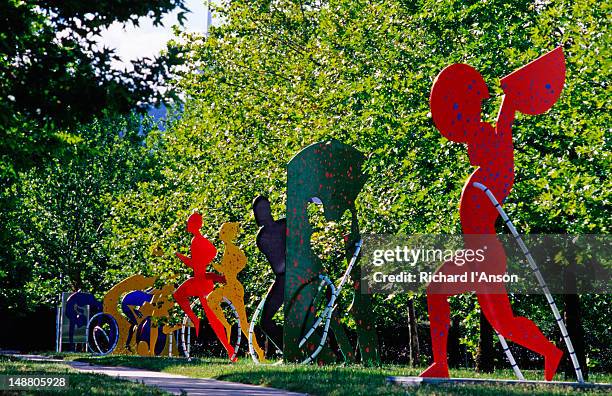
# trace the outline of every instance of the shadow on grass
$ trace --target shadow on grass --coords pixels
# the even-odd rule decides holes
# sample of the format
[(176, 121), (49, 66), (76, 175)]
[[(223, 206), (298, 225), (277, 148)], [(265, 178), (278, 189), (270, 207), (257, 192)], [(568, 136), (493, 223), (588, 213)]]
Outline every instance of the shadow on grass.
[[(571, 388), (563, 387), (552, 387), (545, 385), (446, 385), (439, 386), (431, 385), (422, 385), (418, 387), (405, 388), (400, 386), (387, 384), (388, 373), (361, 372), (362, 368), (347, 368), (342, 369), (323, 370), (296, 370), (290, 371), (269, 369), (264, 372), (260, 372), (252, 370), (239, 370), (217, 377), (223, 380), (261, 385), (316, 395), (402, 395), (406, 394), (423, 395), (476, 395), (489, 396), (512, 395), (575, 395), (576, 391)], [(602, 390), (587, 392), (594, 394), (607, 394)]]

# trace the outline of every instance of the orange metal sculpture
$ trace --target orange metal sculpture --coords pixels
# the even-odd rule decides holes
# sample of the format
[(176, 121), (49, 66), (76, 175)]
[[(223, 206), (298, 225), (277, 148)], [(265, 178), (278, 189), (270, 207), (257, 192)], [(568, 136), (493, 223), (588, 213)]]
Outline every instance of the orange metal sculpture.
[[(142, 356), (154, 356), (158, 338), (159, 326), (155, 323), (157, 318), (165, 318), (169, 317), (169, 310), (174, 306), (174, 302), (171, 297), (175, 287), (171, 284), (163, 285), (162, 289), (157, 289), (153, 291), (153, 297), (151, 302), (145, 302), (139, 310), (144, 318), (149, 317), (150, 319), (149, 339), (148, 343), (144, 341), (140, 341), (137, 346), (137, 353)], [(173, 331), (178, 330), (180, 326), (173, 327), (168, 325), (163, 325), (162, 330), (165, 335), (170, 335)], [(167, 352), (168, 346), (168, 337), (166, 337), (164, 351)]]
[(118, 340), (117, 345), (112, 353), (117, 354), (126, 354), (131, 352), (126, 345), (132, 324), (127, 319), (119, 310), (120, 302), (123, 295), (131, 291), (148, 289), (152, 287), (157, 277), (146, 277), (142, 275), (134, 275), (125, 279), (114, 286), (108, 291), (103, 300), (103, 312), (113, 317), (117, 323), (118, 333)]
[[(244, 269), (247, 263), (247, 259), (245, 255), (233, 242), (237, 235), (239, 230), (239, 224), (234, 222), (229, 222), (222, 225), (220, 231), (220, 238), (223, 242), (225, 246), (225, 251), (222, 259), (219, 264), (213, 263), (214, 268), (225, 276), (226, 283), (218, 287), (209, 295), (207, 299), (212, 310), (221, 321), (226, 330), (228, 340), (230, 339), (231, 333), (231, 326), (224, 316), (221, 306), (221, 302), (225, 298), (231, 302), (235, 308), (239, 318), (241, 331), (248, 339), (248, 332), (249, 326), (244, 301), (244, 287), (237, 278), (238, 273)], [(260, 360), (263, 361), (265, 357), (263, 351), (257, 343), (256, 339), (253, 339), (253, 346)]]

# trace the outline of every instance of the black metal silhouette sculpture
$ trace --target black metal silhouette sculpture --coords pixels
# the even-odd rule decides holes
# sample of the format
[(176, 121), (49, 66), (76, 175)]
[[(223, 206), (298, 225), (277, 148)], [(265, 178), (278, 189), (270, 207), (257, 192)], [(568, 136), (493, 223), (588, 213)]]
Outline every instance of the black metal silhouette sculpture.
[(257, 235), (256, 242), (258, 248), (266, 257), (275, 275), (275, 280), (267, 296), (264, 306), (260, 323), (263, 330), (272, 340), (278, 347), (282, 348), (282, 330), (274, 322), (272, 318), (278, 311), (283, 303), (284, 297), (285, 273), (286, 241), (286, 218), (274, 220), (271, 213), (270, 201), (265, 197), (259, 195), (253, 202), (253, 209), (257, 225), (261, 227)]

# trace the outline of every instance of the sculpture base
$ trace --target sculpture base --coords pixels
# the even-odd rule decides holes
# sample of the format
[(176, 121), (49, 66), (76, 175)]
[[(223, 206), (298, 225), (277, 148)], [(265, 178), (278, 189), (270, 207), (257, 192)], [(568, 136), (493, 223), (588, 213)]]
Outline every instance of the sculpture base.
[(544, 385), (569, 387), (577, 389), (612, 389), (612, 384), (606, 383), (586, 383), (555, 381), (517, 380), (495, 379), (467, 378), (433, 378), (413, 377), (391, 376), (387, 378), (387, 382), (398, 385), (408, 387), (417, 387), (423, 385), (510, 385)]

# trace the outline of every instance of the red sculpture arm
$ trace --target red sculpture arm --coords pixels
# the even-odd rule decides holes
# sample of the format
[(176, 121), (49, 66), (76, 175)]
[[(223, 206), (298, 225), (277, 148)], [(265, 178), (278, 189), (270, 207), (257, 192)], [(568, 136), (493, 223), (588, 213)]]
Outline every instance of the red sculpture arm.
[(182, 254), (178, 252), (177, 251), (176, 255), (181, 261), (189, 267), (193, 269), (194, 269), (194, 266), (191, 258)]
[(206, 275), (206, 277), (214, 282), (226, 284), (226, 279), (224, 275), (222, 275), (212, 272), (207, 272)]

